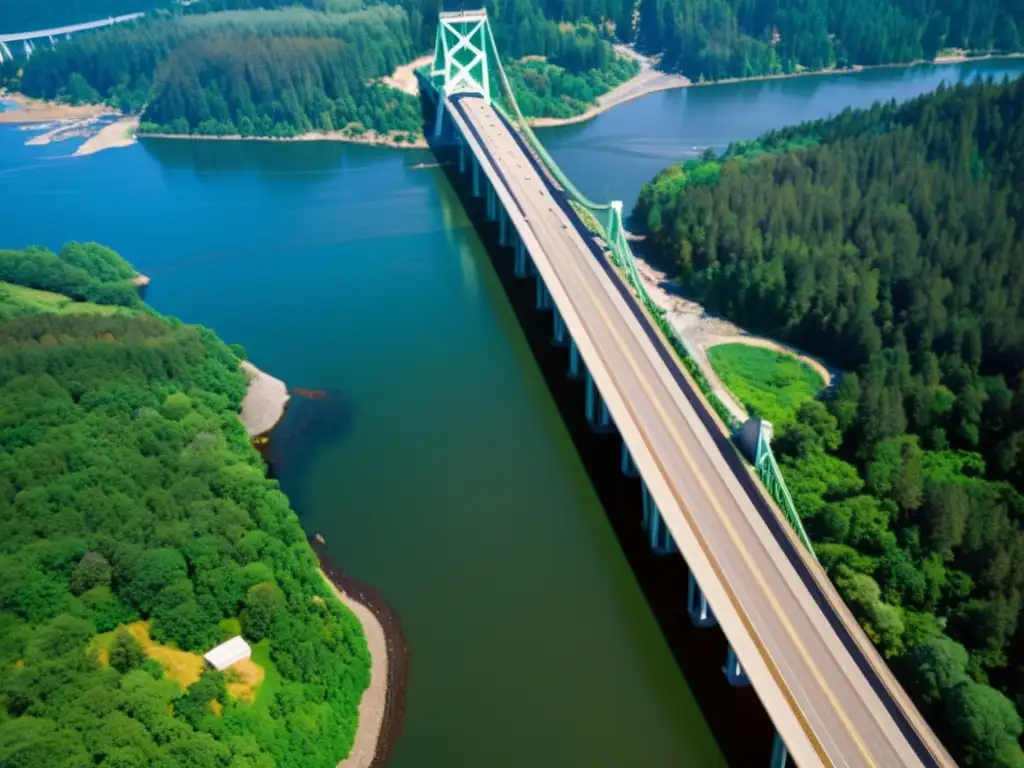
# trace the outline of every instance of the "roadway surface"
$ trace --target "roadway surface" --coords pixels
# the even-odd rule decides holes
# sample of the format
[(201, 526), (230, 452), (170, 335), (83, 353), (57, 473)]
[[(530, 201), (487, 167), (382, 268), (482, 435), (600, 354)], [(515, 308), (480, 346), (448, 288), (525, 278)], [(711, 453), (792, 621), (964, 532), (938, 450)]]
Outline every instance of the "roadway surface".
[[(638, 312), (566, 213), (558, 192), (550, 187), (517, 135), (481, 97), (461, 96), (447, 102), (449, 113), (491, 183), (544, 280), (665, 521), (793, 759), (799, 766), (950, 766), (954, 765), (839, 599), (823, 571), (796, 547), (790, 531), (768, 523), (751, 498), (749, 478), (739, 477), (681, 387)], [(736, 724), (738, 738), (742, 738), (742, 723)]]
[(135, 20), (144, 16), (144, 13), (135, 13), (115, 17), (111, 17), (90, 22), (54, 28), (9, 34), (0, 34), (0, 42), (5, 43), (56, 37), (109, 26)]

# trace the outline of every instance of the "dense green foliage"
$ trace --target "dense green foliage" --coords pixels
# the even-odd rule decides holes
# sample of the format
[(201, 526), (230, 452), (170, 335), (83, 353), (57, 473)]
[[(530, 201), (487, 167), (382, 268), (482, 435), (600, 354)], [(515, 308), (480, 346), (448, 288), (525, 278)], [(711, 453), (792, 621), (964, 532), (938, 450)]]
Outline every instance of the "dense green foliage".
[(529, 60), (521, 61), (511, 59), (503, 65), (521, 111), (527, 117), (567, 118), (584, 113), (600, 96), (639, 72), (639, 64), (633, 59), (615, 56), (611, 46), (595, 37), (594, 50), (600, 53), (575, 64), (586, 68), (570, 70), (562, 66), (563, 58), (546, 61)]
[[(1024, 571), (1024, 357), (1024, 81), (945, 88), (901, 106), (888, 104), (771, 134), (733, 149), (720, 161), (706, 158), (664, 171), (643, 191), (637, 214), (646, 221), (655, 250), (678, 264), (684, 280), (700, 300), (749, 327), (785, 338), (848, 368), (829, 404), (807, 403), (775, 441), (785, 476), (821, 559), (873, 639), (904, 674), (909, 686), (965, 765), (1020, 765), (1024, 759), (1015, 744), (1021, 722), (988, 682), (1024, 705), (1024, 627), (1020, 621)], [(948, 668), (938, 680), (920, 665), (941, 652)]]
[(707, 351), (708, 361), (724, 385), (744, 407), (748, 413), (780, 425), (793, 420), (796, 412), (802, 403), (815, 397), (824, 385), (821, 375), (792, 355), (765, 348), (739, 343), (728, 343), (712, 346)]
[(121, 108), (138, 110), (148, 103), (143, 118), (149, 130), (185, 133), (289, 136), (313, 130), (340, 130), (352, 124), (355, 130), (418, 130), (421, 120), (417, 100), (406, 94), (369, 83), (412, 57), (407, 21), (403, 11), (385, 5), (343, 14), (327, 14), (296, 8), (265, 12), (232, 12), (164, 18), (101, 30), (37, 53), (25, 66), (21, 88), (30, 95), (79, 101), (109, 100)]
[(110, 248), (93, 243), (68, 243), (58, 255), (44, 248), (33, 247), (20, 251), (0, 250), (0, 281), (62, 294), (76, 300), (129, 307), (140, 305), (137, 289), (128, 282), (136, 274), (131, 266)]
[[(384, 4), (363, 9), (358, 2), (334, 3), (312, 9), (296, 7), (273, 10), (229, 10), (213, 13), (195, 12), (223, 6), (247, 7), (247, 2), (194, 6), (187, 15), (166, 16), (98, 31), (50, 48), (42, 47), (24, 68), (19, 88), (29, 95), (78, 102), (107, 101), (122, 109), (143, 112), (143, 131), (151, 132), (287, 137), (311, 131), (400, 132), (410, 136), (420, 130), (422, 119), (416, 98), (374, 82), (412, 58), (416, 48), (405, 11)], [(551, 23), (542, 26), (540, 35), (523, 37), (520, 30), (499, 39), (505, 51), (546, 55), (550, 63), (509, 61), (514, 89), (523, 96), (525, 114), (563, 117), (582, 113), (597, 97), (635, 73), (637, 64), (617, 57), (595, 26), (584, 24), (563, 28)]]
[[(144, 313), (128, 316), (21, 314), (13, 307), (0, 326), (0, 600), (0, 765), (42, 767), (75, 765), (178, 767), (334, 766), (352, 747), (360, 695), (369, 682), (369, 656), (359, 623), (328, 591), (296, 517), (252, 448), (237, 415), (247, 383), (234, 354), (208, 330)], [(202, 653), (223, 638), (220, 623), (239, 616), (245, 636), (269, 643), (275, 689), (262, 707), (234, 701), (227, 693), (224, 674), (209, 672), (183, 691), (127, 632), (114, 633), (106, 665), (100, 663), (95, 636), (146, 618), (155, 641)]]
[(637, 39), (642, 48), (664, 53), (663, 65), (680, 70), (694, 79), (715, 79), (795, 72), (801, 67), (813, 69), (902, 62), (934, 57), (942, 49), (1019, 51), (1024, 40), (1024, 6), (1015, 0), (929, 0), (847, 0), (838, 3), (825, 0), (641, 0)]

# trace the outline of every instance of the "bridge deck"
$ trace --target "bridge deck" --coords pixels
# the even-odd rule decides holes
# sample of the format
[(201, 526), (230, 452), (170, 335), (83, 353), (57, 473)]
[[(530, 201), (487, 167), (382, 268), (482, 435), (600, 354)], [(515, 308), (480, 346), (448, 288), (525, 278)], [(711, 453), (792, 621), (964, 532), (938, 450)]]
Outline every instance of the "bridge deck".
[(6, 43), (55, 37), (118, 24), (141, 18), (146, 15), (142, 12), (114, 17), (110, 17), (94, 21), (54, 28), (7, 34), (0, 34), (0, 42)]
[[(709, 600), (722, 627), (792, 756), (799, 765), (899, 766), (954, 765), (873, 650), (851, 618), (818, 566), (800, 560), (801, 554), (778, 528), (773, 531), (704, 424), (636, 312), (569, 218), (515, 132), (482, 98), (463, 96), (445, 102), (450, 115), (487, 176), (534, 261), (608, 407), (676, 543)], [(893, 717), (894, 702), (904, 719)]]

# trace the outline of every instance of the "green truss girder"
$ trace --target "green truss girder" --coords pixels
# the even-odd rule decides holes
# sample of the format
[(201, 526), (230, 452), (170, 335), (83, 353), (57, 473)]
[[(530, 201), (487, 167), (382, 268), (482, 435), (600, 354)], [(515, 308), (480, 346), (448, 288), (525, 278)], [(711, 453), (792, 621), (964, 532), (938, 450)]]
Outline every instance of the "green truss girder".
[[(556, 163), (536, 136), (518, 107), (502, 66), (486, 10), (440, 13), (432, 68), (427, 79), (438, 93), (438, 120), (435, 132), (439, 134), (444, 98), (460, 93), (477, 93), (493, 105), (519, 131), (555, 181), (578, 207), (590, 214), (591, 224), (603, 241), (613, 262), (623, 273), (638, 298), (652, 315), (673, 348), (682, 354), (686, 347), (664, 316), (664, 311), (650, 298), (639, 275), (623, 224), (621, 201), (598, 203), (583, 195)], [(767, 426), (759, 431), (754, 467), (756, 472), (805, 547), (815, 555), (770, 446)]]

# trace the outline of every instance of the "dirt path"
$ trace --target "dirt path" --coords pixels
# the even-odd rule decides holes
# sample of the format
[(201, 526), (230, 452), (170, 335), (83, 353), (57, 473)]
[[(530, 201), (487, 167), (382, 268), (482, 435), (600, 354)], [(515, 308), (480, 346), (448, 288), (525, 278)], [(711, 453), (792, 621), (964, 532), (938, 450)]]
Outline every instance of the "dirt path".
[(282, 417), (286, 404), (290, 397), (284, 382), (261, 371), (249, 361), (242, 361), (240, 366), (249, 378), (249, 386), (243, 401), (240, 417), (248, 433), (252, 437), (264, 434), (272, 429)]
[(338, 764), (338, 768), (369, 768), (374, 762), (387, 702), (388, 659), (386, 638), (383, 627), (369, 608), (351, 597), (332, 583), (331, 579), (321, 570), (321, 574), (331, 590), (356, 616), (362, 625), (372, 661), (370, 685), (363, 694), (359, 707), (359, 722), (354, 744), (349, 756)]
[(829, 367), (824, 361), (787, 344), (752, 334), (728, 320), (708, 313), (702, 305), (682, 295), (680, 284), (663, 271), (638, 257), (635, 264), (651, 298), (667, 312), (667, 317), (708, 380), (714, 392), (737, 419), (744, 422), (747, 418), (746, 410), (732, 395), (715, 372), (708, 359), (707, 349), (722, 344), (737, 343), (766, 348), (792, 355), (821, 375), (826, 388), (831, 386), (839, 373), (838, 369)]

